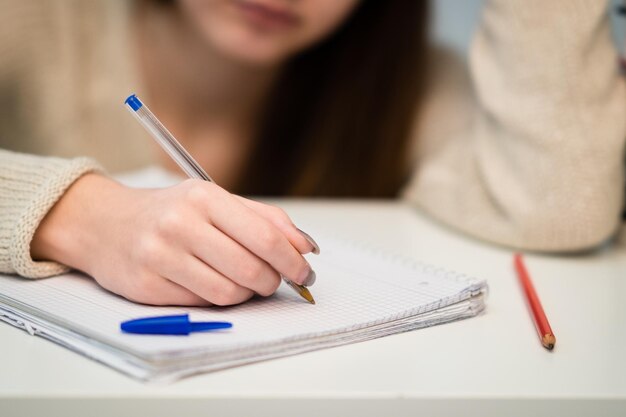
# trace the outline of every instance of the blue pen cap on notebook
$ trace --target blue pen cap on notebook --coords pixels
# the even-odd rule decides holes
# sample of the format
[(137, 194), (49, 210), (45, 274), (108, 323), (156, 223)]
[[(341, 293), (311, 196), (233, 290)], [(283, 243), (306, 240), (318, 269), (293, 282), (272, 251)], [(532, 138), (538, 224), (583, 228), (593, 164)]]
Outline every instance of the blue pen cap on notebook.
[(136, 94), (132, 94), (125, 100), (125, 104), (127, 104), (132, 110), (136, 111), (140, 109), (143, 105), (143, 103), (137, 98)]
[(232, 328), (232, 324), (228, 322), (190, 322), (188, 314), (177, 315), (149, 317), (131, 320), (121, 323), (120, 327), (123, 332), (138, 334), (171, 335), (187, 335), (193, 332)]

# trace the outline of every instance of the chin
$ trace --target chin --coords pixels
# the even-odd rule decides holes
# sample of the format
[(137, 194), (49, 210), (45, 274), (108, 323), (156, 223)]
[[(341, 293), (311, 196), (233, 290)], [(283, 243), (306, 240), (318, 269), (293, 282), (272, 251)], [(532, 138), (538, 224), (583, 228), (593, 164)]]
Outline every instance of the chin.
[(293, 11), (293, 7), (281, 6), (269, 0), (224, 0), (218, 1), (188, 0), (183, 2), (185, 12), (190, 21), (196, 28), (200, 36), (221, 55), (246, 64), (265, 67), (279, 65), (315, 41), (318, 30), (310, 30), (316, 25), (306, 25), (304, 19)]
[(222, 54), (227, 57), (242, 64), (263, 68), (268, 67), (274, 67), (284, 62), (288, 57), (283, 53), (265, 45), (246, 44), (242, 46), (237, 45), (225, 48), (220, 48)]
[(232, 33), (222, 33), (221, 36), (214, 36), (210, 41), (217, 50), (224, 56), (244, 64), (262, 67), (270, 67), (279, 65), (289, 58), (293, 53), (295, 48), (290, 48), (289, 43), (274, 34), (256, 33)]

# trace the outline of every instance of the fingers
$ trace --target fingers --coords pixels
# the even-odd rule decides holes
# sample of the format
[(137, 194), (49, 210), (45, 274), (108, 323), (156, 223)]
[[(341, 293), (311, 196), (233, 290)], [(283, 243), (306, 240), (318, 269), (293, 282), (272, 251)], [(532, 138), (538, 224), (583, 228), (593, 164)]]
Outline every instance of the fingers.
[(278, 228), (287, 238), (294, 247), (302, 254), (311, 253), (318, 254), (320, 250), (318, 246), (310, 236), (296, 227), (293, 223), (290, 218), (284, 210), (278, 207), (262, 203), (239, 196), (235, 196), (239, 201), (256, 212)]
[(281, 275), (298, 284), (311, 285), (315, 276), (302, 254), (311, 252), (314, 248), (281, 209), (235, 196), (212, 183), (198, 180), (188, 180), (177, 186), (159, 190), (125, 191), (122, 195), (124, 204), (112, 212), (121, 214), (117, 217), (100, 216), (98, 225), (102, 243), (98, 256), (85, 263), (84, 270), (95, 278), (100, 285), (133, 301), (157, 305), (228, 305), (240, 303), (252, 297), (256, 293), (266, 296), (275, 292), (280, 283)]
[(135, 277), (127, 290), (120, 292), (128, 299), (134, 302), (152, 305), (165, 306), (210, 306), (212, 303), (191, 291), (171, 281), (157, 275), (149, 274)]
[(226, 277), (243, 287), (248, 288), (263, 296), (268, 296), (274, 293), (280, 284), (280, 275), (266, 262), (253, 254), (248, 250), (213, 226), (206, 223), (205, 227), (192, 228), (188, 233), (190, 246), (188, 250), (205, 263)]
[(220, 230), (246, 248), (251, 252), (265, 261), (281, 274), (299, 284), (306, 285), (312, 281), (314, 274), (310, 266), (282, 232), (279, 228), (231, 195), (231, 199), (222, 199), (212, 206), (211, 217), (212, 223)]
[(188, 254), (184, 254), (176, 259), (164, 259), (162, 265), (158, 265), (159, 270), (163, 271), (163, 276), (173, 282), (215, 305), (224, 306), (238, 304), (250, 299), (254, 294), (252, 290), (244, 287), (229, 279), (217, 271), (194, 256)]
[(231, 305), (246, 301), (256, 293), (265, 296), (273, 294), (280, 284), (281, 275), (298, 284), (310, 285), (314, 282), (315, 274), (301, 253), (311, 252), (314, 247), (294, 225), (284, 211), (277, 208), (237, 197), (211, 183), (191, 180), (179, 186), (156, 192), (152, 202), (141, 210), (143, 222), (138, 227), (128, 254), (129, 265), (123, 268), (132, 279), (132, 283), (117, 282), (122, 291), (113, 290), (135, 301), (159, 305)]

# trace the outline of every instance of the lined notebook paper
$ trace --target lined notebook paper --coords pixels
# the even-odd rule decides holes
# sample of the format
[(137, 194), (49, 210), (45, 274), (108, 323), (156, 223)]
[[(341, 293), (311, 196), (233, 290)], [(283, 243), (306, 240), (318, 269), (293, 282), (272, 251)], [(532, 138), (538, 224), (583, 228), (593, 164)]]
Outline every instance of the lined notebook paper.
[[(323, 249), (322, 255), (307, 257), (319, 277), (312, 289), (317, 305), (309, 304), (284, 285), (271, 297), (254, 299), (239, 306), (202, 308), (154, 307), (135, 304), (102, 289), (89, 277), (76, 273), (40, 280), (29, 280), (12, 276), (0, 276), (0, 319), (36, 335), (44, 337), (141, 380), (172, 380), (195, 373), (212, 371), (253, 362), (376, 338), (474, 316), (484, 309), (485, 282), (422, 264), (327, 235), (315, 236)], [(123, 334), (118, 328), (122, 321), (140, 317), (188, 313), (193, 321), (231, 321), (234, 328), (216, 332), (194, 333), (189, 336), (154, 336)]]

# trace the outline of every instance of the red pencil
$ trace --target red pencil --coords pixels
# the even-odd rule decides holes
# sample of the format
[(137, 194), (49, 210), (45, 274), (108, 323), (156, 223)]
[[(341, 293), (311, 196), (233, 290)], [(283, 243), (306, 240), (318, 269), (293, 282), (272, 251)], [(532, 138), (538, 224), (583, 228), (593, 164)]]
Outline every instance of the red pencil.
[(534, 321), (542, 344), (545, 348), (551, 351), (555, 347), (556, 340), (542, 306), (523, 261), (521, 254), (518, 253), (514, 255), (514, 263), (520, 283), (523, 289), (529, 306), (532, 312)]

